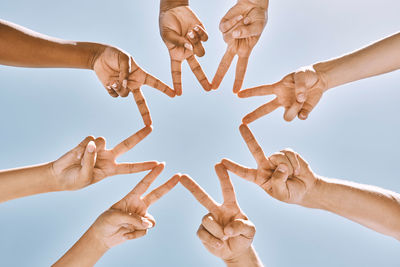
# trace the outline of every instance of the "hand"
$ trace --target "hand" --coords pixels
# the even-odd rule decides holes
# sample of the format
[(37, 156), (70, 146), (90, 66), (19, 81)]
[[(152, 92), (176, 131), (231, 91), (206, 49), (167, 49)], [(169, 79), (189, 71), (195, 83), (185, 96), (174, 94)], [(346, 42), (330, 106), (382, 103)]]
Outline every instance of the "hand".
[(215, 167), (216, 172), (220, 181), (224, 202), (221, 204), (216, 203), (198, 184), (187, 175), (183, 175), (180, 181), (210, 213), (203, 217), (202, 223), (199, 228), (197, 234), (200, 239), (209, 252), (222, 259), (226, 262), (233, 262), (240, 258), (245, 253), (251, 250), (251, 246), (255, 233), (255, 227), (241, 210), (237, 202), (233, 186), (227, 172), (226, 168), (221, 164), (217, 164)]
[(241, 177), (258, 185), (274, 198), (289, 203), (301, 204), (306, 194), (312, 190), (317, 180), (316, 176), (309, 167), (307, 163), (296, 153), (289, 149), (283, 150), (279, 153), (274, 154), (267, 158), (251, 131), (246, 125), (241, 125), (240, 130), (241, 134), (258, 165), (257, 169), (248, 168), (227, 159), (222, 159), (222, 164), (230, 171)]
[(235, 94), (239, 92), (242, 86), (248, 63), (249, 58), (252, 50), (258, 41), (267, 23), (267, 5), (265, 0), (254, 3), (258, 1), (244, 0), (239, 0), (236, 5), (232, 7), (222, 19), (220, 23), (220, 30), (223, 34), (224, 40), (228, 45), (227, 50), (221, 61), (212, 83), (212, 88), (217, 89), (222, 81), (232, 62), (235, 55), (238, 55), (235, 80), (233, 90)]
[(110, 150), (106, 149), (106, 140), (102, 137), (95, 139), (91, 136), (87, 137), (76, 147), (64, 155), (59, 159), (50, 164), (51, 172), (60, 190), (76, 190), (98, 182), (107, 177), (119, 174), (127, 174), (140, 172), (152, 169), (159, 164), (155, 161), (136, 163), (117, 163), (115, 158), (125, 153), (131, 149), (148, 135), (152, 131), (152, 127), (145, 127), (135, 134), (131, 136)]
[(112, 97), (127, 97), (131, 91), (132, 92), (144, 122), (148, 126), (152, 124), (150, 114), (144, 97), (140, 89), (143, 84), (145, 84), (159, 90), (169, 96), (174, 98), (175, 92), (170, 87), (155, 77), (149, 74), (138, 66), (131, 56), (125, 52), (115, 47), (106, 46), (102, 48), (94, 60), (93, 69), (105, 88)]
[(292, 121), (297, 116), (303, 120), (307, 119), (309, 114), (317, 104), (321, 98), (323, 93), (327, 90), (327, 85), (322, 74), (318, 72), (311, 66), (302, 68), (299, 70), (286, 76), (280, 81), (271, 85), (265, 85), (253, 88), (242, 90), (238, 95), (239, 97), (244, 98), (255, 96), (261, 96), (275, 94), (277, 98), (261, 106), (254, 111), (250, 113), (243, 118), (243, 123), (248, 124), (270, 113), (281, 106), (285, 108), (284, 119), (287, 121)]
[(150, 228), (154, 227), (155, 221), (153, 217), (147, 211), (149, 207), (172, 189), (179, 181), (180, 176), (175, 174), (172, 178), (162, 185), (154, 190), (144, 197), (141, 197), (151, 184), (159, 175), (164, 170), (164, 164), (159, 164), (140, 181), (135, 188), (122, 199), (101, 215), (92, 226), (92, 231), (96, 233), (97, 239), (108, 249), (122, 243), (127, 240), (135, 239), (144, 236)]
[(190, 8), (189, 6), (179, 6), (171, 9), (161, 10), (159, 19), (160, 33), (163, 40), (168, 48), (171, 60), (171, 70), (174, 87), (177, 96), (182, 95), (181, 66), (183, 61), (186, 59), (190, 67), (205, 91), (211, 91), (211, 85), (195, 56), (196, 55), (202, 57), (205, 53), (202, 43), (208, 40), (208, 35), (203, 25), (199, 19)]

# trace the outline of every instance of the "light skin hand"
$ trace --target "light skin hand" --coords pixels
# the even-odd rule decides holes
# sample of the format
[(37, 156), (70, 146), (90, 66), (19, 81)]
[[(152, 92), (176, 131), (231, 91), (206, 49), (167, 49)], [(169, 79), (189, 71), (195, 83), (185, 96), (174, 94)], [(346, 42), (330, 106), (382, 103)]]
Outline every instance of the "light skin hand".
[(152, 183), (160, 174), (164, 168), (164, 164), (159, 164), (140, 181), (135, 188), (122, 199), (101, 215), (98, 218), (82, 237), (54, 266), (77, 266), (73, 264), (79, 264), (79, 266), (93, 266), (107, 250), (128, 240), (139, 238), (145, 235), (149, 229), (155, 226), (155, 221), (152, 215), (147, 212), (148, 208), (175, 187), (179, 181), (180, 175), (176, 174), (169, 180), (143, 197), (142, 196)]
[(202, 42), (208, 41), (208, 35), (204, 26), (199, 19), (186, 3), (183, 2), (178, 5), (174, 5), (170, 9), (168, 3), (169, 1), (162, 0), (159, 20), (160, 34), (169, 51), (171, 62), (171, 70), (172, 78), (176, 95), (180, 96), (182, 93), (182, 81), (181, 74), (182, 62), (187, 60), (188, 64), (205, 91), (211, 91), (211, 86), (203, 70), (195, 56), (203, 57), (205, 52)]
[(252, 50), (257, 43), (267, 23), (267, 15), (268, 1), (265, 0), (261, 1), (239, 0), (236, 5), (231, 8), (222, 19), (220, 23), (220, 30), (223, 34), (224, 40), (227, 44), (227, 49), (222, 59), (212, 82), (212, 88), (216, 90), (220, 85), (232, 62), (236, 54), (238, 57), (235, 79), (233, 90), (235, 94), (241, 90), (249, 59)]
[(127, 97), (131, 91), (137, 105), (145, 125), (149, 127), (152, 123), (148, 106), (144, 97), (141, 91), (141, 86), (146, 85), (150, 86), (162, 92), (171, 97), (175, 97), (175, 92), (167, 85), (155, 77), (151, 75), (138, 66), (131, 56), (118, 48), (106, 46), (98, 52), (94, 60), (93, 69), (105, 88), (112, 97)]
[(76, 147), (64, 155), (59, 159), (49, 164), (52, 175), (58, 186), (59, 190), (76, 190), (91, 185), (111, 176), (121, 174), (127, 174), (140, 172), (152, 169), (160, 163), (155, 161), (135, 163), (117, 163), (116, 158), (125, 153), (131, 149), (148, 135), (152, 132), (152, 127), (145, 127), (110, 150), (106, 148), (106, 142), (104, 138), (100, 137), (95, 139), (91, 136), (86, 138)]
[(304, 160), (296, 153), (290, 149), (286, 149), (267, 158), (264, 153), (261, 147), (250, 130), (246, 125), (241, 125), (240, 130), (241, 134), (258, 165), (257, 169), (248, 168), (227, 159), (222, 159), (222, 164), (230, 171), (241, 177), (258, 185), (270, 195), (278, 200), (290, 203), (302, 204), (303, 199), (311, 192), (317, 182), (317, 178)]
[(252, 88), (246, 89), (238, 93), (239, 98), (245, 98), (257, 96), (275, 95), (276, 97), (272, 100), (261, 106), (252, 112), (246, 115), (243, 119), (243, 123), (248, 124), (262, 117), (267, 115), (280, 107), (285, 108), (284, 117), (285, 121), (292, 121), (297, 115), (299, 119), (304, 120), (308, 118), (309, 114), (314, 108), (317, 105), (323, 94), (328, 89), (322, 73), (318, 72), (311, 66), (300, 69), (286, 76), (280, 81), (274, 84), (260, 86)]
[(210, 212), (203, 217), (202, 223), (199, 228), (197, 234), (200, 239), (208, 251), (214, 255), (222, 259), (229, 266), (263, 266), (251, 245), (255, 234), (255, 227), (241, 210), (237, 202), (233, 186), (227, 172), (226, 168), (221, 164), (217, 164), (215, 167), (216, 172), (220, 181), (224, 202), (221, 204), (216, 203), (194, 180), (187, 175), (182, 175), (181, 180), (182, 185), (190, 191), (199, 202), (202, 205)]

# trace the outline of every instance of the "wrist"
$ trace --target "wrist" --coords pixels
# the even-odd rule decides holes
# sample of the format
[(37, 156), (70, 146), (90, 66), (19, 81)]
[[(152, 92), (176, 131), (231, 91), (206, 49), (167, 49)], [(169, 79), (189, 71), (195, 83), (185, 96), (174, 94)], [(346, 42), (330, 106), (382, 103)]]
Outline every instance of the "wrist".
[[(268, 9), (269, 1), (270, 0), (245, 0), (248, 1), (262, 8), (267, 10)], [(243, 0), (238, 0), (241, 1)]]
[(62, 187), (61, 186), (58, 182), (55, 175), (53, 168), (53, 166), (54, 162), (50, 162), (43, 165), (44, 171), (44, 176), (43, 174), (44, 182), (44, 183), (48, 189), (48, 192), (51, 192), (62, 191)]
[(313, 184), (303, 198), (301, 203), (298, 204), (304, 207), (318, 209), (322, 209), (323, 205), (323, 197), (327, 182), (326, 182), (325, 178), (317, 176), (316, 176)]
[(249, 248), (242, 253), (241, 254), (229, 259), (223, 259), (226, 265), (230, 267), (239, 267), (244, 266), (253, 267), (251, 266), (257, 267), (262, 266), (262, 264), (257, 255), (253, 247), (251, 245)]
[(99, 234), (96, 228), (92, 225), (82, 237), (84, 241), (84, 243), (86, 243), (91, 246), (92, 246), (92, 248), (97, 254), (102, 255), (106, 253), (110, 248), (106, 245), (103, 239), (103, 236)]
[(184, 6), (189, 6), (189, 0), (161, 0), (160, 3), (160, 12), (164, 12), (177, 7)]
[(333, 80), (332, 81), (332, 76), (331, 74), (333, 71), (335, 67), (334, 63), (332, 62), (326, 61), (328, 62), (320, 62), (313, 65), (313, 67), (319, 78), (320, 79), (322, 79), (323, 84), (324, 82), (323, 91), (325, 92), (331, 88), (337, 86)]

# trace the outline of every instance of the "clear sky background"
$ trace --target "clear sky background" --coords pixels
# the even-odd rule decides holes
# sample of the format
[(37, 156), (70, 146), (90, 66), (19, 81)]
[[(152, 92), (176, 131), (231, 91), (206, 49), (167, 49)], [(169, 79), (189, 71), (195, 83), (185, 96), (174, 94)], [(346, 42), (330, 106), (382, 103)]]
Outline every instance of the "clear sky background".
[[(346, 85), (326, 93), (307, 121), (284, 122), (281, 109), (253, 123), (250, 127), (268, 154), (290, 147), (302, 154), (317, 174), (375, 185), (400, 192), (399, 162), (400, 136), (398, 103), (400, 99), (399, 72), (389, 74)], [(55, 160), (88, 135), (105, 136), (110, 147), (144, 127), (133, 98), (111, 99), (92, 71), (64, 69), (29, 69), (0, 66), (1, 94), (0, 101), (0, 170)], [(142, 87), (152, 113), (154, 132), (130, 152), (121, 157), (119, 161), (138, 161), (153, 160), (166, 161), (166, 168), (154, 186), (160, 184), (177, 172), (191, 174), (218, 202), (223, 198), (213, 166), (225, 156), (253, 168), (255, 163), (237, 130), (242, 117), (269, 98), (239, 99), (232, 94), (233, 68), (228, 73), (219, 90), (209, 93), (203, 91), (188, 66), (183, 64), (183, 96), (172, 99), (149, 87)], [(268, 25), (251, 57), (244, 87), (250, 87), (277, 81), (296, 68), (346, 53), (398, 31), (400, 24), (400, 2), (396, 0), (367, 1), (357, 0), (320, 1), (316, 0), (281, 1), (271, 0)], [(258, 187), (231, 174), (241, 207), (258, 228), (254, 244), (265, 266), (400, 266), (398, 242), (333, 214), (286, 204), (274, 200)], [(1, 18), (49, 35), (67, 39), (108, 43), (122, 48), (131, 53), (140, 66), (171, 85), (169, 54), (158, 33), (158, 1), (107, 0), (31, 1), (0, 1)], [(125, 195), (146, 173), (113, 177), (81, 191), (44, 194), (0, 204), (0, 266), (49, 266), (65, 253), (102, 212)], [(98, 266), (223, 266), (223, 262), (208, 253), (195, 234), (206, 210), (180, 185), (149, 209), (157, 221), (157, 226), (143, 238), (125, 243), (112, 249), (98, 262)], [(191, 6), (206, 26), (210, 37), (205, 46), (207, 54), (200, 61), (211, 81), (226, 47), (218, 30), (219, 20), (235, 1), (191, 0)]]

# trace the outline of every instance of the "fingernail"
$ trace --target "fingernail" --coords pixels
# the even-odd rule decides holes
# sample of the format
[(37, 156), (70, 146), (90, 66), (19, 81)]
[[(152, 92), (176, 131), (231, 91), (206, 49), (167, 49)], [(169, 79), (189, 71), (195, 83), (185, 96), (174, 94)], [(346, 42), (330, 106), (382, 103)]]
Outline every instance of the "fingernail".
[(238, 21), (242, 20), (244, 18), (242, 17), (244, 16), (241, 15), (237, 16), (235, 20)]
[(218, 242), (215, 244), (217, 248), (220, 248), (223, 244), (220, 242)]
[(96, 147), (94, 142), (92, 141), (90, 141), (87, 146), (87, 150), (89, 153), (93, 153), (94, 152)]
[(302, 93), (301, 93), (297, 95), (297, 100), (300, 102), (304, 102), (305, 100), (305, 95)]
[(123, 80), (122, 84), (123, 88), (126, 88), (127, 86), (127, 82), (129, 82), (125, 79), (126, 80)]
[(249, 24), (251, 21), (251, 19), (247, 17), (244, 19), (244, 24)]
[(225, 236), (223, 236), (222, 239), (224, 241), (228, 240), (229, 237)]
[(191, 30), (188, 34), (190, 38), (194, 38), (194, 34)]
[(107, 86), (107, 89), (111, 89), (111, 86)]
[(194, 27), (195, 32), (196, 31), (199, 31), (199, 29), (197, 25), (196, 27)]
[(282, 166), (280, 166), (277, 168), (277, 172), (278, 171), (282, 173), (285, 173), (286, 172), (286, 168)]
[(191, 44), (187, 43), (185, 43), (184, 46), (186, 49), (193, 51), (193, 46)]
[(302, 113), (299, 114), (300, 118), (305, 119), (308, 117), (304, 114)]
[(115, 83), (111, 86), (114, 88), (118, 87), (117, 86), (117, 83)]
[(127, 214), (131, 216), (132, 214), (133, 213), (129, 213)]
[(240, 35), (240, 30), (235, 30), (232, 34), (232, 35), (234, 38), (238, 38)]
[(151, 228), (153, 225), (148, 219), (144, 218), (142, 218), (142, 225), (147, 228)]

